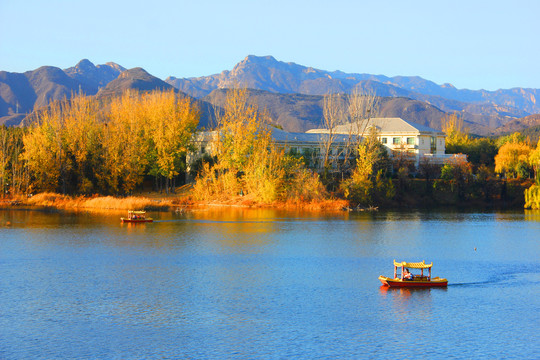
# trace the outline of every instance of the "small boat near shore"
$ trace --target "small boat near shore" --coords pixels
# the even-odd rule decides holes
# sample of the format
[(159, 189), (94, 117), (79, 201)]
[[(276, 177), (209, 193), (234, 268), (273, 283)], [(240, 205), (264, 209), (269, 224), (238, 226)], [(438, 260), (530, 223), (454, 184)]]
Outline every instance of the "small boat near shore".
[(121, 217), (121, 222), (136, 223), (140, 223), (153, 222), (153, 219), (151, 218), (146, 217), (146, 212), (144, 211), (130, 211), (132, 210), (128, 211), (128, 215), (127, 218)]
[[(391, 287), (446, 287), (448, 283), (448, 280), (444, 278), (434, 277), (431, 276), (431, 269), (434, 263), (426, 264), (425, 261), (419, 262), (396, 262), (394, 259), (394, 277), (392, 278), (381, 275), (380, 274), (379, 279), (383, 285)], [(409, 269), (421, 269), (421, 274), (413, 274), (409, 272)], [(424, 269), (428, 269), (428, 275), (424, 276)], [(401, 273), (398, 273), (398, 268), (400, 269)]]

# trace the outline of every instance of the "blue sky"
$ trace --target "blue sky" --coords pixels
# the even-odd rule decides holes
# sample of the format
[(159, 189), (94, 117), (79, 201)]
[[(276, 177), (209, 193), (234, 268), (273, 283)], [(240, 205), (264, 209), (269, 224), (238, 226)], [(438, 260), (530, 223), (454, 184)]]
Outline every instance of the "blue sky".
[(168, 76), (184, 77), (205, 76), (228, 70), (248, 55), (271, 55), (279, 60), (327, 70), (341, 70), (346, 72), (410, 76), (417, 75), (440, 84), (450, 83), (459, 88), (495, 90), (501, 88), (521, 87), (540, 88), (540, 28), (538, 24), (540, 1), (531, 0), (495, 1), (456, 0), (418, 1), (316, 1), (234, 1), (159, 1), (133, 1), (0, 0), (0, 70), (22, 72), (46, 65), (69, 68), (85, 57), (97, 65), (112, 61), (128, 68), (140, 66), (163, 80)]

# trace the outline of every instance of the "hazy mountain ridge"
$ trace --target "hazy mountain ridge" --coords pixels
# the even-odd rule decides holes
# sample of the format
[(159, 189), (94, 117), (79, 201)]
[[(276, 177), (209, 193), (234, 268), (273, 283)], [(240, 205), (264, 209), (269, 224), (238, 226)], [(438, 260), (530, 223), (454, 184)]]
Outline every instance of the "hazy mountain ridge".
[(151, 75), (142, 68), (138, 67), (124, 71), (111, 81), (97, 93), (97, 97), (105, 97), (114, 95), (118, 95), (129, 89), (141, 91), (149, 91), (157, 89), (162, 90), (169, 90), (175, 88), (157, 77)]
[[(533, 113), (540, 112), (540, 106), (536, 100), (539, 94), (539, 89), (524, 89), (520, 88), (496, 91), (457, 89), (450, 84), (437, 85), (433, 82), (417, 76), (408, 77), (404, 76), (389, 77), (382, 75), (347, 73), (339, 71), (331, 72), (279, 61), (270, 56), (260, 57), (250, 55), (236, 65), (232, 70), (209, 76), (183, 79), (172, 77), (167, 78), (166, 82), (187, 93), (197, 97), (205, 96), (215, 89), (230, 87), (235, 84), (249, 88), (281, 93), (298, 93), (310, 95), (322, 95), (332, 92), (350, 92), (356, 87), (366, 88), (365, 84), (372, 84), (371, 88), (376, 88), (376, 94), (380, 96), (401, 96), (428, 102), (446, 111), (467, 111), (481, 115), (481, 111), (488, 109), (489, 112), (511, 117), (522, 117)], [(480, 107), (471, 105), (471, 103), (483, 105)]]
[[(11, 73), (0, 70), (0, 124), (18, 125), (25, 115), (40, 107), (45, 106), (51, 101), (70, 97), (72, 93), (81, 92), (101, 98), (119, 94), (128, 89), (143, 91), (177, 88), (177, 93), (202, 99), (198, 102), (202, 110), (202, 126), (207, 126), (211, 122), (213, 111), (209, 102), (219, 106), (225, 100), (225, 92), (220, 89), (236, 86), (250, 87), (250, 99), (262, 109), (266, 109), (277, 124), (289, 131), (303, 131), (320, 126), (322, 117), (322, 95), (332, 92), (347, 93), (356, 88), (371, 92), (381, 97), (381, 107), (379, 116), (396, 116), (425, 125), (440, 129), (442, 119), (446, 113), (458, 112), (472, 132), (484, 135), (500, 132), (496, 128), (529, 115), (526, 109), (536, 109), (536, 99), (539, 89), (523, 89), (519, 88), (492, 92), (485, 91), (459, 90), (449, 84), (439, 85), (417, 76), (399, 76), (391, 78), (383, 75), (351, 74), (340, 71), (326, 71), (291, 63), (281, 62), (270, 56), (260, 57), (250, 55), (233, 68), (214, 75), (196, 78), (180, 79), (169, 77), (164, 81), (148, 73), (142, 68), (126, 69), (114, 62), (96, 66), (85, 58), (76, 65), (63, 70), (55, 67), (47, 66), (23, 73)], [(467, 102), (462, 99), (467, 99), (474, 102)]]
[[(277, 125), (290, 132), (304, 132), (310, 129), (323, 127), (323, 95), (280, 94), (262, 90), (247, 89), (248, 101), (262, 109), (268, 111), (274, 125)], [(380, 108), (377, 116), (386, 117), (400, 117), (422, 125), (429, 126), (437, 129), (441, 129), (442, 120), (447, 114), (436, 107), (421, 101), (403, 97), (381, 97), (380, 102)], [(218, 89), (201, 99), (221, 108), (225, 104), (227, 89)], [(474, 117), (464, 118), (465, 125), (475, 133), (489, 133), (490, 129), (486, 126), (476, 123)]]
[(496, 129), (496, 134), (502, 134), (522, 131), (522, 130), (535, 127), (540, 126), (540, 114), (535, 114), (526, 117), (514, 120), (508, 123), (503, 126)]
[(95, 66), (88, 60), (83, 60), (75, 66), (64, 70), (57, 67), (49, 66), (43, 66), (37, 69), (23, 73), (13, 73), (0, 71), (0, 124), (17, 125), (17, 121), (24, 117), (20, 114), (29, 114), (34, 110), (47, 105), (52, 101), (70, 98), (71, 94), (82, 92), (88, 95), (95, 95), (98, 91), (99, 86), (104, 86), (119, 75), (124, 68), (114, 63)]
[(82, 59), (76, 66), (64, 69), (65, 73), (72, 78), (80, 82), (86, 94), (91, 95), (96, 94), (99, 90), (118, 77), (122, 72), (126, 70), (125, 68), (113, 62), (109, 62), (103, 65), (95, 65), (87, 59)]

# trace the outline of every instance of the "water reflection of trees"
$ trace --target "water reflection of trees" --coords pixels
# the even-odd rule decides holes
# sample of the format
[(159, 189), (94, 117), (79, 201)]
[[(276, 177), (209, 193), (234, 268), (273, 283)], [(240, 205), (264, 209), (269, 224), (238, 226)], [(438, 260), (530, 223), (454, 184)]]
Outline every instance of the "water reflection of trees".
[(525, 215), (524, 218), (527, 221), (531, 221), (540, 222), (540, 210), (524, 210)]

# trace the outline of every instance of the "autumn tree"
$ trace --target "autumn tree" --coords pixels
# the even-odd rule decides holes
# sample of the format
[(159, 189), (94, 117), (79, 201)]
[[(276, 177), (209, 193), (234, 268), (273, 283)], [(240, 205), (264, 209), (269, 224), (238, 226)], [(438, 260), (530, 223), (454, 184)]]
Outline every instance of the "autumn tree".
[(30, 128), (23, 138), (24, 144), (24, 152), (22, 155), (25, 161), (34, 183), (38, 190), (45, 191), (61, 191), (65, 193), (67, 189), (67, 173), (72, 165), (68, 157), (63, 139), (64, 131), (64, 124), (62, 116), (62, 109), (61, 102), (54, 102), (47, 108), (41, 111), (37, 115), (37, 121)]
[(461, 152), (467, 154), (468, 161), (472, 163), (476, 167), (480, 167), (483, 165), (490, 166), (494, 166), (494, 159), (498, 151), (497, 147), (494, 140), (485, 137), (473, 139), (468, 142), (467, 146), (461, 149)]
[(323, 99), (323, 125), (325, 132), (321, 134), (320, 138), (321, 144), (322, 166), (326, 174), (333, 165), (334, 160), (338, 158), (339, 154), (332, 154), (337, 135), (336, 132), (336, 127), (344, 122), (345, 114), (345, 105), (343, 96), (336, 94), (326, 94)]
[[(195, 193), (200, 198), (207, 198), (211, 196), (221, 198), (228, 198), (241, 194), (247, 194), (256, 190), (256, 184), (250, 183), (254, 177), (266, 188), (269, 180), (263, 177), (269, 173), (265, 170), (269, 164), (267, 156), (270, 145), (270, 133), (259, 113), (257, 107), (248, 103), (246, 89), (230, 89), (227, 93), (225, 105), (217, 120), (218, 122), (216, 146), (217, 154), (217, 163), (213, 166), (206, 165), (195, 186)], [(262, 197), (270, 198), (275, 196), (275, 191), (271, 190), (272, 195)]]
[(148, 162), (147, 155), (149, 151), (145, 122), (144, 111), (139, 93), (128, 90), (118, 97), (113, 98), (109, 106), (110, 110), (107, 116), (103, 139), (104, 153), (104, 169), (101, 181), (106, 184), (111, 192), (129, 194), (142, 182)]
[(10, 192), (13, 194), (19, 194), (29, 190), (30, 182), (29, 172), (25, 162), (22, 156), (24, 149), (23, 137), (26, 132), (26, 128), (12, 128), (10, 131), (12, 135), (11, 157), (10, 164), (10, 175), (9, 179), (10, 183)]
[(180, 171), (184, 171), (186, 167), (185, 160), (185, 156), (190, 149), (191, 139), (197, 125), (200, 117), (198, 108), (186, 97), (179, 97), (172, 90), (168, 92), (154, 92), (143, 95), (143, 104), (146, 118), (147, 130), (152, 142), (153, 149), (155, 153), (155, 159), (152, 174), (161, 177), (165, 179), (165, 191), (169, 194), (169, 188), (174, 182), (175, 177), (179, 175)]
[(468, 186), (472, 180), (473, 176), (472, 171), (472, 165), (464, 159), (460, 158), (453, 158), (453, 159), (446, 161), (445, 165), (441, 169), (441, 179), (447, 181), (450, 185), (451, 191), (455, 193), (460, 201), (466, 198), (466, 190)]
[(7, 193), (17, 194), (27, 187), (27, 172), (22, 159), (20, 157), (23, 146), (22, 139), (24, 131), (24, 128), (17, 128), (13, 127), (9, 128), (3, 125), (4, 126), (0, 126), (0, 190), (3, 198)]
[(509, 175), (511, 177), (528, 177), (529, 168), (528, 167), (528, 159), (531, 149), (529, 145), (521, 141), (519, 134), (516, 133), (512, 138), (499, 148), (498, 154), (495, 157), (495, 172)]
[(535, 150), (530, 151), (528, 158), (528, 164), (530, 165), (534, 172), (535, 176), (535, 179), (538, 183), (539, 179), (539, 178), (538, 174), (540, 170), (540, 140), (539, 140)]
[[(220, 124), (216, 131), (216, 161), (214, 165), (204, 164), (202, 170), (195, 183), (193, 193), (199, 199), (227, 200), (243, 194), (253, 201), (266, 203), (286, 199), (290, 196), (303, 196), (307, 193), (315, 194), (323, 194), (322, 186), (317, 175), (306, 169), (300, 160), (285, 155), (283, 150), (277, 149), (272, 141), (271, 130), (267, 125), (268, 121), (264, 112), (260, 112), (256, 106), (248, 103), (246, 89), (229, 89), (223, 111), (219, 115), (218, 124)], [(295, 186), (304, 186), (301, 191)], [(301, 184), (300, 179), (309, 180)]]
[(103, 128), (102, 121), (100, 118), (100, 104), (95, 98), (81, 95), (73, 96), (69, 101), (62, 102), (62, 107), (61, 116), (63, 124), (62, 131), (63, 132), (62, 139), (66, 153), (69, 158), (70, 164), (70, 188), (77, 192), (86, 194), (90, 194), (97, 190), (96, 185), (97, 184), (96, 175), (101, 172), (102, 154)]
[(340, 187), (346, 198), (350, 198), (354, 201), (364, 205), (375, 205), (375, 203), (387, 200), (394, 196), (394, 188), (390, 180), (385, 176), (390, 164), (388, 153), (385, 146), (378, 141), (376, 132), (372, 130), (368, 137), (364, 137), (358, 147), (356, 161), (356, 166), (350, 178), (343, 181)]
[(445, 146), (446, 144), (446, 151), (449, 153), (465, 153), (465, 148), (470, 140), (468, 133), (468, 129), (464, 125), (463, 118), (459, 117), (457, 113), (452, 113), (444, 116), (442, 120), (442, 130), (446, 135)]
[(355, 88), (351, 93), (347, 95), (347, 113), (348, 119), (347, 134), (347, 141), (340, 155), (343, 159), (342, 172), (354, 168), (354, 161), (357, 148), (366, 136), (368, 136), (371, 128), (371, 118), (376, 117), (379, 110), (379, 98), (375, 96), (372, 91), (362, 92), (359, 88)]
[(8, 181), (9, 175), (8, 177), (11, 154), (12, 153), (13, 141), (12, 137), (6, 126), (0, 126), (0, 189), (2, 192), (2, 198), (6, 192), (6, 184)]

